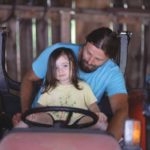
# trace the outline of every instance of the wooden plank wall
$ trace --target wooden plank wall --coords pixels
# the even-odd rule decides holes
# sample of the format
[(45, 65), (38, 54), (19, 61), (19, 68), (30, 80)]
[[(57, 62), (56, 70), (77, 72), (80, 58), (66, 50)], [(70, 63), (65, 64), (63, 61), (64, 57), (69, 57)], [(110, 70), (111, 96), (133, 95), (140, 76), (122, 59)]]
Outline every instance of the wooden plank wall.
[[(23, 76), (27, 70), (31, 65), (32, 61), (40, 54), (42, 50), (53, 43), (60, 42), (71, 42), (71, 20), (75, 21), (76, 42), (81, 43), (85, 42), (85, 36), (92, 30), (98, 27), (105, 26), (111, 27), (113, 30), (118, 31), (127, 30), (133, 33), (130, 43), (129, 48), (127, 69), (125, 74), (126, 78), (127, 85), (129, 89), (138, 88), (142, 88), (144, 85), (145, 76), (150, 75), (150, 60), (149, 56), (150, 50), (149, 51), (150, 46), (149, 42), (150, 32), (150, 4), (149, 0), (131, 0), (133, 1), (128, 0), (124, 1), (125, 0), (93, 0), (91, 3), (91, 0), (82, 1), (78, 0), (60, 0), (42, 1), (38, 0), (34, 1), (29, 0), (27, 1), (21, 0), (9, 1), (11, 0), (3, 1), (5, 0), (0, 0), (0, 26), (6, 26), (8, 29), (8, 34), (6, 52), (6, 65), (9, 76), (15, 80), (21, 81)], [(35, 31), (33, 36), (33, 30)]]

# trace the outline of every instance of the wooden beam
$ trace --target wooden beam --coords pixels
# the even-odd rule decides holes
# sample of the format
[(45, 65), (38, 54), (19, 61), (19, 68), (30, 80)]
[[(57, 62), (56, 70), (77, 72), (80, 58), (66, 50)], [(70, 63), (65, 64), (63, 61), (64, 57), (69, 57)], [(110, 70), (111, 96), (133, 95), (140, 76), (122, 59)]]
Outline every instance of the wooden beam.
[(60, 37), (61, 35), (61, 41), (64, 42), (71, 42), (71, 35), (70, 30), (71, 26), (70, 28), (71, 24), (70, 26), (71, 22), (71, 14), (68, 12), (61, 11), (61, 32)]
[[(70, 11), (70, 12), (74, 11), (75, 13), (90, 14), (97, 14), (101, 15), (102, 14), (116, 16), (128, 16), (135, 17), (137, 16), (141, 18), (145, 18), (150, 19), (150, 10), (136, 9), (138, 8), (133, 9), (129, 8), (128, 9), (120, 8), (115, 8), (97, 9), (85, 9), (87, 8), (81, 9), (77, 9), (57, 7), (49, 7), (47, 11), (46, 15), (51, 16), (51, 13), (54, 12)], [(44, 7), (35, 6), (29, 7), (31, 6), (27, 6), (17, 5), (14, 12), (16, 17), (21, 17), (34, 18), (32, 17), (38, 18), (42, 17), (44, 12)], [(12, 6), (8, 5), (0, 5), (0, 18), (4, 18), (10, 14), (11, 12)]]

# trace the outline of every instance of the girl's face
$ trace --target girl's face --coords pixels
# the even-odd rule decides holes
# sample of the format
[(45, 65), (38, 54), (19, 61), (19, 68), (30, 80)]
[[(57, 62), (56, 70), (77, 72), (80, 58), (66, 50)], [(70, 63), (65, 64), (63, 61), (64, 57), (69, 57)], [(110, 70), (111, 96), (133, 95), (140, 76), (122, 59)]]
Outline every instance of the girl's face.
[(63, 55), (59, 57), (56, 61), (56, 79), (62, 84), (66, 84), (70, 83), (70, 66), (68, 58), (66, 55)]

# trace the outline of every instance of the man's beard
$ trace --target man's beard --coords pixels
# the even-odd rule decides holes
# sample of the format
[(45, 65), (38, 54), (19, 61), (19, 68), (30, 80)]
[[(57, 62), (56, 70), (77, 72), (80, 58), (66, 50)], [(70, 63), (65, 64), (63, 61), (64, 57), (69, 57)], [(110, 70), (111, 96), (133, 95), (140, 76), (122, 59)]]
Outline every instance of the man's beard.
[(86, 60), (85, 60), (81, 57), (80, 56), (78, 63), (81, 70), (87, 73), (89, 73), (95, 71), (98, 67), (94, 65), (89, 65)]

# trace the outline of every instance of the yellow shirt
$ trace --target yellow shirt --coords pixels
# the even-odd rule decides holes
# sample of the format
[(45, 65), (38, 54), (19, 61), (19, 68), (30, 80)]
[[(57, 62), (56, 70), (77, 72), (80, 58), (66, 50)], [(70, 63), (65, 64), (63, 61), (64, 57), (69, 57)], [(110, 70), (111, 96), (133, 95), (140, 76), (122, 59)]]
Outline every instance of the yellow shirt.
[[(88, 109), (91, 104), (96, 102), (96, 98), (93, 93), (88, 84), (82, 81), (79, 82), (79, 88), (80, 86), (81, 90), (76, 89), (73, 84), (66, 85), (62, 85), (60, 84), (54, 89), (52, 91), (50, 90), (47, 92), (41, 95), (38, 101), (39, 104), (43, 106), (62, 106), (73, 107), (85, 109)], [(51, 112), (51, 113), (55, 120), (65, 120), (67, 113), (61, 112)], [(78, 114), (74, 114), (72, 118), (71, 122), (73, 122), (80, 117), (82, 116)]]

